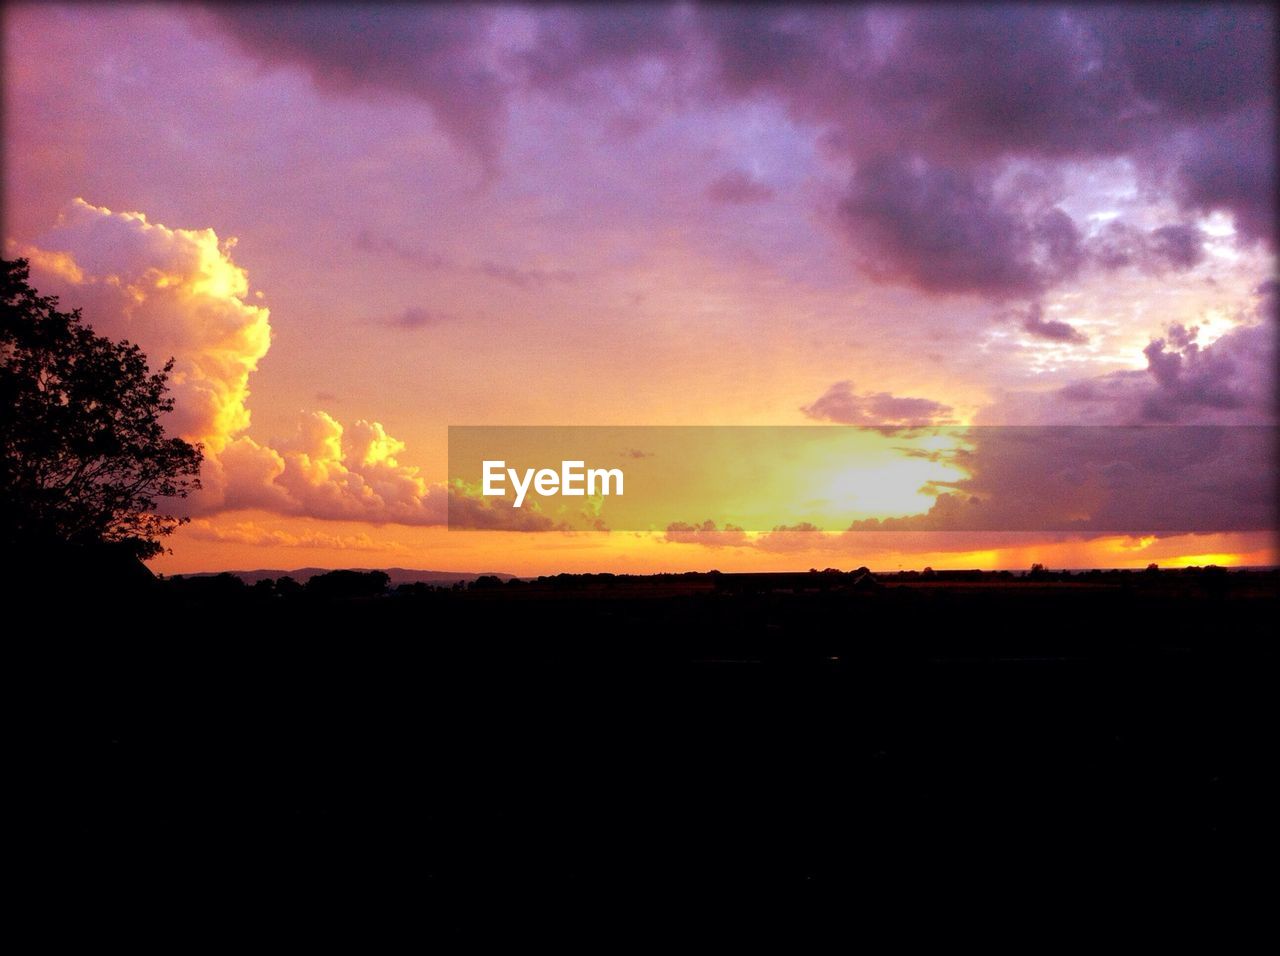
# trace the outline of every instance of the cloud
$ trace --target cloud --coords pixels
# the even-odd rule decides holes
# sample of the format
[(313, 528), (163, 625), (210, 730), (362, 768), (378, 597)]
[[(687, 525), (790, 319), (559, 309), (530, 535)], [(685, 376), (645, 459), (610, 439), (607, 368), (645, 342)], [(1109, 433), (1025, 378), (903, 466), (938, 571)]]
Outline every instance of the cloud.
[(742, 205), (767, 201), (773, 198), (774, 190), (765, 183), (740, 170), (731, 170), (721, 175), (711, 182), (706, 191), (708, 198), (717, 203)]
[(354, 236), (353, 243), (357, 250), (372, 253), (389, 255), (417, 268), (431, 270), (452, 268), (454, 264), (450, 259), (432, 251), (416, 248), (384, 235), (372, 233), (368, 230), (361, 230)]
[(520, 289), (528, 289), (553, 282), (571, 284), (577, 281), (577, 275), (570, 270), (563, 269), (547, 270), (528, 268), (521, 268), (485, 261), (476, 266), (477, 271), (484, 275), (506, 283)]
[(753, 540), (754, 547), (762, 551), (774, 553), (792, 553), (839, 548), (841, 544), (838, 535), (825, 532), (817, 526), (809, 522), (801, 522), (796, 524), (775, 526), (771, 531), (756, 536)]
[(877, 426), (888, 425), (898, 426), (943, 423), (952, 410), (950, 406), (929, 399), (895, 396), (886, 392), (855, 394), (851, 380), (835, 382), (818, 400), (800, 409), (810, 418), (844, 424)]
[[(457, 478), (449, 483), (447, 494), (447, 517), (449, 528), (459, 530), (493, 530), (531, 532), (558, 530), (567, 531), (571, 529), (567, 523), (557, 521), (544, 513), (536, 501), (528, 501), (519, 508), (513, 507), (513, 499), (481, 495), (479, 488), (469, 486)], [(601, 526), (596, 530), (606, 530)]]
[(998, 298), (1034, 295), (1077, 272), (1084, 260), (1078, 232), (1072, 219), (1058, 208), (1021, 209), (1015, 200), (999, 195), (991, 178), (978, 173), (934, 166), (920, 159), (895, 156), (872, 160), (860, 165), (840, 206), (840, 217), (862, 267), (877, 279), (908, 283), (930, 293), (973, 293)]
[(1277, 324), (1271, 283), (1265, 283), (1256, 289), (1254, 300), (1238, 318), (1239, 323), (1206, 346), (1200, 343), (1200, 328), (1172, 322), (1161, 336), (1151, 338), (1142, 353), (1146, 369), (1128, 369), (1075, 380), (1050, 392), (1009, 392), (980, 412), (976, 420), (979, 424), (1069, 424), (1114, 425), (1164, 424), (1269, 425), (1276, 423), (1275, 394), (1275, 343)]
[(1273, 427), (1189, 426), (1174, 428), (1095, 426), (976, 427), (966, 434), (968, 445), (950, 456), (970, 477), (934, 486), (939, 495), (927, 513), (886, 519), (864, 519), (851, 524), (849, 531), (1025, 531), (1142, 532), (1147, 533), (1253, 531), (1274, 528)]
[(1179, 223), (1161, 227), (1144, 232), (1118, 220), (1110, 223), (1088, 242), (1088, 252), (1092, 260), (1104, 270), (1113, 270), (1133, 266), (1147, 273), (1160, 274), (1167, 270), (1186, 272), (1205, 260), (1205, 233), (1193, 223)]
[(681, 522), (674, 522), (668, 525), (663, 536), (663, 541), (675, 543), (698, 544), (707, 547), (715, 548), (730, 547), (748, 547), (752, 543), (745, 531), (740, 527), (728, 523), (722, 528), (717, 528), (714, 521), (708, 520), (698, 525)]
[(1153, 339), (1143, 351), (1148, 361), (1148, 369), (1157, 387), (1147, 392), (1142, 403), (1142, 417), (1149, 421), (1167, 423), (1177, 421), (1185, 408), (1203, 407), (1221, 409), (1237, 409), (1245, 404), (1245, 396), (1237, 390), (1235, 383), (1237, 365), (1228, 348), (1202, 349), (1196, 342), (1197, 328), (1187, 329), (1178, 323), (1169, 327), (1168, 338)]
[(1043, 318), (1042, 309), (1040, 303), (1033, 303), (1026, 311), (1022, 324), (1022, 329), (1035, 337), (1057, 342), (1071, 344), (1084, 344), (1088, 338), (1068, 323), (1057, 320), (1047, 320)]
[(352, 535), (336, 535), (318, 531), (296, 534), (277, 528), (266, 528), (255, 522), (215, 523), (207, 519), (198, 518), (192, 521), (185, 533), (199, 540), (274, 548), (319, 548), (343, 550), (407, 550), (404, 545), (380, 538), (376, 541), (365, 532)]
[(470, 266), (461, 264), (444, 255), (405, 243), (388, 236), (362, 230), (354, 236), (353, 245), (360, 251), (390, 257), (421, 270), (454, 270), (467, 271), (503, 282), (520, 289), (530, 289), (554, 282), (571, 284), (577, 281), (577, 274), (568, 269), (551, 269), (523, 268), (486, 260)]
[(451, 318), (443, 313), (433, 312), (420, 307), (409, 307), (391, 321), (391, 325), (404, 329), (415, 330), (437, 325), (447, 321)]
[(137, 342), (155, 367), (172, 354), (176, 362), (170, 381), (176, 406), (166, 421), (167, 430), (206, 446), (201, 489), (186, 502), (194, 515), (253, 508), (291, 515), (424, 525), (444, 523), (447, 497), (443, 484), (429, 485), (416, 468), (397, 461), (405, 446), (375, 421), (358, 421), (347, 428), (323, 410), (302, 413), (294, 437), (268, 446), (250, 437), (249, 378), (271, 343), (268, 309), (249, 303), (249, 277), (231, 258), (234, 239), (221, 242), (212, 230), (172, 229), (133, 212), (115, 212), (77, 199), (65, 210), (57, 225), (35, 244), (19, 251), (30, 257), (34, 285), (60, 296), (66, 306), (80, 306), (98, 333)]
[(1267, 75), (1274, 69), (1273, 20), (1264, 4), (1239, 5), (1144, 7), (1117, 7), (1092, 11), (1089, 19), (1116, 41), (1129, 83), (1134, 93), (1172, 119), (1194, 119), (1208, 115), (1227, 114), (1268, 99), (1274, 92)]
[[(898, 223), (925, 225), (945, 272), (932, 286), (940, 291), (1026, 292), (1069, 274), (1028, 272), (1021, 252), (1034, 225), (986, 202), (979, 184), (1013, 161), (1035, 164), (1127, 156), (1144, 179), (1169, 189), (1187, 211), (1228, 210), (1245, 237), (1274, 239), (1274, 19), (1265, 5), (1174, 8), (991, 6), (956, 5), (846, 10), (705, 9), (697, 19), (719, 67), (707, 80), (720, 97), (732, 100), (768, 96), (781, 103), (796, 120), (820, 126), (829, 150), (852, 161), (859, 173), (851, 190), (849, 227), (870, 226), (869, 244), (890, 239), (877, 273), (900, 280), (922, 278), (916, 246)], [(975, 244), (986, 236), (1014, 255), (1014, 268), (996, 271), (992, 283), (979, 283), (948, 237), (952, 232)], [(868, 191), (887, 182), (915, 197), (931, 195), (944, 200), (937, 215), (891, 202), (881, 216), (855, 214), (874, 202)], [(886, 172), (911, 158), (928, 164), (935, 182), (902, 183)], [(979, 216), (971, 229), (953, 213), (957, 203)], [(1001, 240), (1000, 224), (1015, 226), (1015, 242)]]
[(99, 332), (139, 344), (156, 368), (172, 355), (176, 364), (170, 382), (176, 407), (167, 423), (169, 430), (187, 439), (205, 443), (210, 452), (218, 453), (231, 436), (250, 427), (248, 379), (270, 347), (269, 309), (248, 302), (248, 276), (230, 257), (236, 240), (219, 241), (213, 230), (172, 229), (149, 221), (142, 213), (116, 212), (76, 199), (64, 210), (54, 228), (33, 245), (19, 250), (30, 259), (37, 287), (59, 293), (67, 305), (83, 307), (86, 320)]
[(678, 63), (688, 50), (688, 38), (682, 27), (684, 12), (676, 5), (636, 4), (601, 8), (553, 9), (539, 15), (534, 43), (517, 57), (526, 82), (534, 88), (577, 92), (582, 80), (594, 73), (614, 72), (646, 62)]
[[(1266, 241), (1275, 247), (1275, 102), (1250, 107), (1240, 113), (1197, 127), (1187, 138), (1187, 148), (1177, 172), (1176, 195), (1186, 207), (1202, 213), (1225, 209), (1233, 213), (1236, 229), (1247, 239)], [(1238, 67), (1229, 75), (1237, 75)]]
[(342, 95), (404, 95), (425, 103), (451, 139), (478, 156), (490, 171), (496, 168), (500, 146), (500, 128), (506, 113), (507, 92), (499, 74), (488, 62), (486, 41), (491, 12), (481, 8), (427, 7), (405, 5), (373, 6), (286, 3), (269, 5), (247, 4), (219, 5), (201, 10), (199, 15), (265, 66), (301, 68), (319, 91)]
[[(939, 291), (1029, 296), (1072, 275), (1065, 256), (1049, 251), (1054, 264), (1029, 265), (1035, 243), (1070, 253), (1071, 233), (1061, 217), (1014, 214), (1003, 201), (988, 202), (984, 186), (1012, 163), (1047, 168), (1066, 162), (1127, 157), (1142, 180), (1175, 199), (1186, 212), (1229, 211), (1244, 238), (1274, 240), (1274, 18), (1266, 5), (1128, 6), (942, 5), (839, 9), (664, 5), (540, 8), (511, 13), (497, 8), (228, 5), (194, 14), (264, 65), (303, 69), (320, 91), (342, 95), (409, 96), (426, 103), (451, 137), (497, 169), (507, 110), (522, 97), (549, 95), (580, 104), (594, 92), (612, 112), (652, 100), (715, 108), (773, 100), (856, 170), (845, 219), (860, 252), (888, 237), (889, 247), (870, 261), (877, 275)], [(927, 163), (933, 182), (916, 182), (907, 194), (943, 199), (938, 211), (893, 206), (877, 217), (866, 191), (885, 182), (887, 163)], [(1014, 256), (1004, 268), (996, 253), (983, 258), (983, 238)], [(974, 250), (965, 257), (949, 237), (954, 229)], [(937, 263), (942, 273), (930, 284), (924, 261)], [(907, 241), (916, 225), (926, 230), (920, 244)], [(970, 228), (956, 210), (969, 209), (977, 218)], [(729, 181), (723, 195), (750, 195)], [(863, 225), (872, 233), (864, 243), (856, 234)], [(986, 283), (977, 264), (994, 269)]]

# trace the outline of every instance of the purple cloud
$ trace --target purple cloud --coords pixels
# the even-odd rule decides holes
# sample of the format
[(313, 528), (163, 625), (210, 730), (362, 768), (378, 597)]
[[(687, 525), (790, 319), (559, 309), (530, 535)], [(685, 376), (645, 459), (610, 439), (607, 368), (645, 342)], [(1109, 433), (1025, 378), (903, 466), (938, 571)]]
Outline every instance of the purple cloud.
[(398, 5), (380, 6), (287, 3), (283, 4), (232, 4), (209, 7), (204, 13), (244, 51), (269, 66), (302, 68), (318, 90), (340, 94), (365, 95), (389, 92), (413, 97), (427, 104), (444, 130), (493, 169), (500, 149), (499, 128), (506, 110), (506, 91), (497, 73), (487, 65), (484, 50), (488, 12), (479, 8)]
[(1047, 320), (1043, 318), (1042, 309), (1039, 303), (1033, 303), (1027, 311), (1022, 323), (1022, 328), (1033, 336), (1051, 341), (1070, 344), (1084, 344), (1088, 338), (1068, 323), (1056, 320)]
[(877, 278), (907, 282), (928, 292), (981, 294), (997, 298), (1034, 295), (1079, 270), (1084, 257), (1073, 220), (1056, 208), (1023, 211), (1013, 200), (999, 198), (990, 179), (973, 172), (931, 166), (922, 160), (893, 157), (870, 161), (860, 166), (839, 212), (861, 264)]
[(1268, 425), (1276, 423), (1275, 394), (1275, 365), (1276, 316), (1272, 283), (1265, 283), (1257, 289), (1258, 299), (1241, 317), (1243, 322), (1206, 346), (1199, 343), (1200, 329), (1175, 323), (1168, 326), (1164, 335), (1151, 339), (1143, 351), (1147, 365), (1145, 370), (1122, 370), (1071, 382), (1052, 392), (1012, 392), (983, 411), (979, 420), (983, 423), (1085, 423), (1103, 425), (1173, 424)]
[(1113, 221), (1088, 243), (1088, 252), (1092, 260), (1103, 269), (1110, 270), (1133, 266), (1145, 272), (1158, 274), (1168, 269), (1183, 273), (1201, 263), (1205, 257), (1204, 243), (1206, 236), (1199, 227), (1191, 223), (1179, 223), (1142, 232), (1121, 221)]
[(535, 43), (519, 57), (529, 84), (535, 87), (552, 89), (570, 87), (591, 71), (614, 70), (645, 60), (678, 61), (686, 51), (688, 40), (681, 26), (680, 8), (673, 6), (642, 5), (636, 4), (596, 8), (584, 7), (546, 11), (539, 19)]
[[(822, 143), (858, 170), (843, 215), (859, 249), (888, 237), (890, 246), (872, 260), (879, 273), (937, 290), (1028, 296), (1072, 275), (1073, 225), (1038, 209), (1025, 216), (983, 195), (994, 175), (1008, 160), (1036, 163), (1123, 156), (1191, 211), (1226, 210), (1245, 238), (1273, 238), (1274, 17), (1264, 5), (1170, 7), (1050, 7), (1015, 5), (837, 9), (661, 5), (596, 8), (531, 8), (533, 35), (525, 39), (492, 8), (220, 5), (206, 14), (219, 30), (264, 64), (303, 68), (319, 90), (342, 93), (410, 95), (428, 104), (445, 130), (496, 169), (503, 119), (513, 98), (530, 89), (577, 98), (583, 83), (609, 79), (611, 94), (650, 96), (660, 74), (665, 95), (685, 104), (774, 99), (799, 122), (818, 127)], [(943, 195), (937, 214), (892, 206), (878, 214), (866, 190), (883, 184), (905, 157), (915, 157), (931, 170), (910, 195)], [(1014, 231), (998, 248), (1013, 255), (1009, 267), (956, 253), (955, 245), (999, 238), (1002, 225)], [(923, 227), (928, 256), (899, 234), (907, 225)], [(1030, 243), (1044, 247), (1055, 268), (1029, 267)], [(966, 208), (978, 218), (969, 229), (956, 214)], [(992, 277), (982, 283), (973, 267)]]
[(843, 424), (900, 426), (944, 423), (951, 410), (950, 406), (928, 399), (909, 397), (900, 397), (884, 392), (856, 394), (852, 382), (845, 380), (833, 384), (817, 400), (801, 409), (809, 418)]
[(1275, 527), (1274, 469), (1275, 429), (1268, 427), (1206, 426), (1179, 427), (1050, 426), (974, 427), (966, 433), (968, 447), (950, 456), (969, 476), (956, 482), (935, 484), (932, 490), (941, 492), (928, 512), (899, 518), (858, 520), (848, 531), (1029, 531), (1130, 532), (1257, 531)]

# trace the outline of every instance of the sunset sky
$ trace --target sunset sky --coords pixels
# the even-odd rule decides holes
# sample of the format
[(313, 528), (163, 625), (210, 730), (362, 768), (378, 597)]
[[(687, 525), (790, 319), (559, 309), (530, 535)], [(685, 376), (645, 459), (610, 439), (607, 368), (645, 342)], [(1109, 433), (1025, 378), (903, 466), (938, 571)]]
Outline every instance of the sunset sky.
[[(698, 513), (658, 532), (466, 532), (445, 528), (448, 425), (1275, 425), (1274, 17), (1265, 6), (897, 7), (377, 5), (8, 5), (4, 8), (4, 254), (30, 258), (33, 285), (83, 313), (99, 332), (141, 343), (155, 365), (175, 356), (173, 431), (205, 445), (204, 487), (155, 571), (390, 566), (518, 573), (839, 567), (1059, 567), (1277, 563), (1269, 528), (1188, 534), (966, 530), (936, 523), (904, 530), (726, 534)], [(1201, 516), (1211, 492), (1235, 515), (1268, 493), (1275, 461), (1255, 446), (1189, 450), (1186, 466), (1156, 467), (1133, 481)], [(967, 490), (998, 502), (1010, 483), (1008, 449), (990, 445), (973, 456)], [(1018, 459), (1018, 481), (1058, 483), (1080, 453), (1058, 449), (1041, 461)]]

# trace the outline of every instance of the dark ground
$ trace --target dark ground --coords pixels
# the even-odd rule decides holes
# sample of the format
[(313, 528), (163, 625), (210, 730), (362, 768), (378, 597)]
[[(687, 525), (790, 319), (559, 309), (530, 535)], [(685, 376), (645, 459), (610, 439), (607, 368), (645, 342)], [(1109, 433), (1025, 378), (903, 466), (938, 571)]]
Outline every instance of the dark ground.
[[(655, 930), (677, 912), (747, 933), (769, 918), (769, 905), (721, 918), (711, 899), (802, 899), (849, 920), (845, 907), (904, 906), (929, 923), (954, 901), (979, 926), (1029, 908), (1061, 922), (1114, 907), (1130, 912), (1147, 890), (1167, 895), (1166, 919), (1180, 919), (1175, 899), (1228, 898), (1239, 917), (1273, 899), (1276, 844), (1276, 574), (1160, 575), (1039, 580), (855, 582), (851, 576), (691, 577), (626, 581), (591, 578), (368, 598), (333, 598), (174, 582), (126, 595), (28, 595), (57, 626), (16, 641), (31, 660), (15, 673), (35, 702), (21, 716), (17, 739), (37, 742), (42, 768), (29, 782), (47, 823), (34, 824), (50, 886), (79, 913), (104, 904), (114, 922), (164, 911), (292, 913), (315, 929), (362, 901), (417, 922), (421, 939), (465, 940), (599, 923), (617, 939)], [(131, 637), (105, 637), (106, 621), (121, 622)]]

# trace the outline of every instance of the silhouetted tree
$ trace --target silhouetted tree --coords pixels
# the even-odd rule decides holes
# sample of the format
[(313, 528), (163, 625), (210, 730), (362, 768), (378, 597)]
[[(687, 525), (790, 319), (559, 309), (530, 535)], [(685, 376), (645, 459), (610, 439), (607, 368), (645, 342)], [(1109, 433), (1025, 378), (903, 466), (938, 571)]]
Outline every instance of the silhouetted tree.
[(378, 596), (386, 592), (390, 579), (389, 575), (381, 571), (362, 572), (351, 570), (337, 570), (312, 576), (305, 586), (306, 594), (326, 598), (350, 598)]
[(13, 553), (64, 544), (115, 544), (144, 559), (164, 551), (160, 540), (188, 519), (156, 512), (160, 500), (183, 498), (198, 485), (202, 448), (166, 435), (159, 417), (174, 405), (166, 395), (172, 359), (157, 373), (151, 373), (140, 347), (100, 336), (82, 321), (79, 309), (62, 313), (55, 297), (40, 296), (30, 285), (27, 260), (0, 260), (0, 536)]
[(298, 582), (291, 576), (282, 576), (275, 581), (275, 590), (278, 595), (289, 597), (294, 596), (303, 592), (303, 585)]

